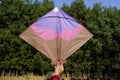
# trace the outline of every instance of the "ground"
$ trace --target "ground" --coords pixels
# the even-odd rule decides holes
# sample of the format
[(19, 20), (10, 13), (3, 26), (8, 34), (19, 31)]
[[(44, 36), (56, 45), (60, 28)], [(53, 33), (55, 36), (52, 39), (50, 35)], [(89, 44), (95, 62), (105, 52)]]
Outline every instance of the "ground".
[[(7, 76), (3, 77), (0, 77), (0, 80), (45, 80), (45, 77), (43, 76), (20, 76), (16, 77), (12, 76), (11, 77)], [(62, 77), (65, 79), (63, 80), (71, 80), (68, 78)]]

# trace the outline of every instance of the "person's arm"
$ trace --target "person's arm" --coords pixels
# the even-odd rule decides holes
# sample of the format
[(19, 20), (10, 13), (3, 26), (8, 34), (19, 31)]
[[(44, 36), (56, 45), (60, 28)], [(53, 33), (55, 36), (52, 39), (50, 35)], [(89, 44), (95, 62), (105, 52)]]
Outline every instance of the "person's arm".
[(51, 79), (52, 80), (60, 80), (60, 75), (64, 70), (63, 64), (60, 64), (58, 61), (57, 64), (55, 67), (55, 71), (52, 76)]

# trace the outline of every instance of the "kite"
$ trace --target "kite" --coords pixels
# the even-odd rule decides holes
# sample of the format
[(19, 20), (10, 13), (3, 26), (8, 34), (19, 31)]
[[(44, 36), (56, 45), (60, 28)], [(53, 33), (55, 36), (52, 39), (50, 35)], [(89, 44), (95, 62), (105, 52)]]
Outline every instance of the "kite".
[(59, 60), (61, 63), (65, 63), (67, 58), (71, 55), (84, 44), (91, 38), (93, 37), (93, 33), (92, 35), (84, 26), (79, 23), (73, 18), (66, 13), (60, 9), (56, 8), (55, 8), (49, 12), (45, 15), (40, 18), (35, 22), (28, 27), (25, 31), (20, 34), (20, 37), (32, 46), (43, 54), (47, 57), (52, 60), (52, 64), (57, 64), (55, 63)]

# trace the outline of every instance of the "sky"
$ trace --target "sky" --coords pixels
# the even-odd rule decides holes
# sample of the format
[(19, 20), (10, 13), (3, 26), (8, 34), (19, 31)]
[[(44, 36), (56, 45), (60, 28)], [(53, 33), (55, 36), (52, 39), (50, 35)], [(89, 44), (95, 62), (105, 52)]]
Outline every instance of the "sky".
[[(120, 9), (120, 0), (83, 0), (86, 2), (84, 2), (87, 7), (92, 7), (93, 5), (94, 4), (99, 2), (102, 3), (103, 6), (111, 7), (110, 6), (112, 7), (115, 6)], [(55, 7), (59, 7), (58, 8), (62, 7), (63, 3), (68, 4), (66, 5), (70, 5), (74, 0), (53, 0), (55, 4)], [(41, 1), (43, 0), (38, 0)]]

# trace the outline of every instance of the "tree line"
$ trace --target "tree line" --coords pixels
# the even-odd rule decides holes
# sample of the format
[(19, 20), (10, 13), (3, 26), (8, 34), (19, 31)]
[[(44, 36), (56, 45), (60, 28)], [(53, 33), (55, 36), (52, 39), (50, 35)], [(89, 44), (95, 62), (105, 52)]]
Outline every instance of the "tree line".
[[(67, 63), (64, 64), (65, 68), (64, 74), (67, 76), (70, 75), (71, 77), (74, 76), (83, 76), (85, 75), (89, 77), (98, 77), (96, 78), (106, 77), (119, 78), (120, 74), (120, 36), (120, 10), (116, 7), (108, 7), (104, 6), (100, 3), (96, 3), (92, 8), (88, 7), (84, 4), (84, 0), (76, 0), (72, 2), (70, 6), (69, 6), (65, 4), (61, 7), (61, 9), (77, 20), (89, 30), (89, 31), (95, 36), (91, 39), (71, 56), (67, 59)], [(54, 8), (54, 2), (50, 0), (43, 0), (43, 3), (38, 0), (32, 1), (34, 0), (0, 0), (0, 74), (4, 76), (7, 72), (10, 76), (12, 72), (16, 74), (14, 75), (20, 75), (25, 74), (29, 72), (31, 72), (37, 75), (45, 75), (49, 72), (51, 72), (54, 70), (50, 60), (43, 55), (20, 38), (19, 35), (21, 33), (31, 24), (39, 18), (44, 15), (52, 9)]]

